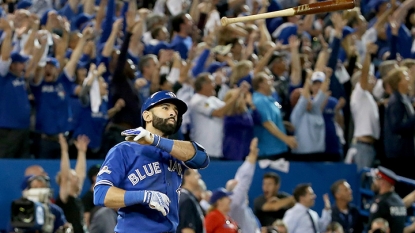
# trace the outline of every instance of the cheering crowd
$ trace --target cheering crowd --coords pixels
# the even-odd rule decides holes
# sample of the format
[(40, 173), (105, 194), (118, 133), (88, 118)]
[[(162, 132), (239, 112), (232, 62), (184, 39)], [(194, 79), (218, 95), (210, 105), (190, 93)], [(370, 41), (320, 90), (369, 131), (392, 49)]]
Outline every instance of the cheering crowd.
[[(174, 0), (141, 1), (85, 0), (52, 1), (48, 0), (3, 1), (0, 10), (0, 88), (0, 158), (33, 158), (70, 160), (103, 159), (111, 147), (123, 141), (122, 131), (142, 126), (140, 108), (146, 99), (159, 90), (169, 91), (187, 103), (189, 110), (183, 117), (182, 127), (172, 138), (196, 141), (205, 147), (211, 160), (238, 160), (243, 161), (258, 160), (321, 161), (356, 163), (358, 170), (380, 164), (404, 177), (415, 178), (415, 174), (409, 164), (415, 163), (415, 131), (414, 90), (415, 47), (413, 43), (415, 32), (415, 0), (362, 0), (356, 2), (356, 8), (347, 11), (312, 15), (265, 19), (221, 27), (219, 19), (224, 16), (235, 17), (278, 10), (316, 1), (312, 0), (194, 0), (190, 1)], [(277, 197), (283, 208), (299, 202), (310, 192), (309, 186), (299, 186), (294, 196), (281, 203), (282, 197)], [(229, 194), (225, 191), (217, 191), (209, 201), (214, 203)], [(85, 162), (80, 163), (77, 179), (85, 179)], [(59, 197), (64, 204), (72, 193), (67, 191)], [(403, 197), (413, 191), (405, 188), (396, 191)], [(275, 220), (286, 218), (281, 214), (263, 226), (270, 226)], [(326, 220), (325, 224), (315, 232), (324, 231), (331, 220)], [(270, 174), (270, 178), (278, 188), (278, 178)], [(65, 173), (69, 183), (70, 172), (65, 164)], [(276, 193), (276, 189), (268, 193), (272, 198)], [(327, 210), (331, 209), (329, 202), (325, 201)], [(322, 219), (330, 215), (323, 213)]]

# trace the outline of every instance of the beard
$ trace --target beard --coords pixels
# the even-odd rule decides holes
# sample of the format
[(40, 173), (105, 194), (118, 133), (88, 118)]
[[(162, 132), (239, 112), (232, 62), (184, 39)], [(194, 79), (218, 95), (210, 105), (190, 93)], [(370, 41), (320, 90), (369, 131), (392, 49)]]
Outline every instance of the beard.
[[(177, 122), (174, 118), (175, 117), (166, 118), (166, 119), (158, 117), (153, 113), (153, 117), (152, 124), (154, 128), (159, 130), (166, 136), (174, 134), (176, 130)], [(175, 120), (174, 121), (174, 123), (167, 122), (171, 119)]]

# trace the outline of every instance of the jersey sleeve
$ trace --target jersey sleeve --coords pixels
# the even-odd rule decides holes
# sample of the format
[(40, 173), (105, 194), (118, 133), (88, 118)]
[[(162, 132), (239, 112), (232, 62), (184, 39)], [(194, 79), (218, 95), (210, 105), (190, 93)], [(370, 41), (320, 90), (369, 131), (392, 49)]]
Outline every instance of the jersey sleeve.
[(118, 187), (125, 177), (126, 175), (126, 161), (122, 147), (116, 147), (111, 149), (108, 153), (106, 158), (98, 174), (95, 186), (100, 185), (107, 185), (114, 186)]

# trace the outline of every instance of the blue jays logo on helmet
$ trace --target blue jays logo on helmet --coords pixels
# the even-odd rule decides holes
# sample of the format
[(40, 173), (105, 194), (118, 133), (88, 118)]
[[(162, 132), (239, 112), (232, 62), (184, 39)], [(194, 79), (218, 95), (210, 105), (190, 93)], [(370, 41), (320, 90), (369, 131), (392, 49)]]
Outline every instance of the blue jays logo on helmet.
[[(148, 111), (149, 110), (157, 105), (164, 103), (170, 103), (176, 106), (178, 111), (178, 115), (176, 131), (180, 128), (182, 121), (182, 115), (186, 112), (188, 108), (186, 103), (179, 99), (177, 97), (173, 92), (167, 91), (158, 91), (150, 96), (149, 99), (148, 97), (142, 106), (141, 111), (142, 115), (144, 111)], [(145, 127), (145, 122), (143, 118), (141, 119), (142, 123), (142, 126)]]

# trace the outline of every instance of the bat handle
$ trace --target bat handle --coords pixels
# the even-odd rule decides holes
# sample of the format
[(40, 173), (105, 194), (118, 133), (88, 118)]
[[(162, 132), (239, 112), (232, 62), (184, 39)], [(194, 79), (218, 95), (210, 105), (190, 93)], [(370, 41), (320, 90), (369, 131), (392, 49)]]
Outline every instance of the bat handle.
[(230, 22), (229, 18), (225, 17), (222, 17), (220, 21), (221, 21), (221, 25), (224, 26), (228, 26), (226, 25), (230, 24), (229, 20)]

